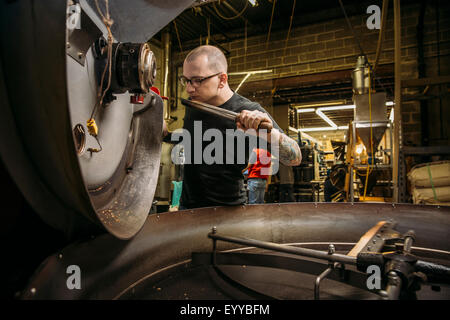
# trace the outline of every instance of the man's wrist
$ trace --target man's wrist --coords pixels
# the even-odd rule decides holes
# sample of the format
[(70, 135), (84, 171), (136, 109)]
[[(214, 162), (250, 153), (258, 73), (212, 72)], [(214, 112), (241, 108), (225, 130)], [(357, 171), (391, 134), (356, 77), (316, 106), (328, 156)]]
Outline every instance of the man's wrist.
[(270, 134), (268, 134), (268, 141), (270, 144), (272, 140), (277, 141), (278, 143), (280, 142), (281, 132), (279, 130), (274, 128), (275, 129), (272, 129)]

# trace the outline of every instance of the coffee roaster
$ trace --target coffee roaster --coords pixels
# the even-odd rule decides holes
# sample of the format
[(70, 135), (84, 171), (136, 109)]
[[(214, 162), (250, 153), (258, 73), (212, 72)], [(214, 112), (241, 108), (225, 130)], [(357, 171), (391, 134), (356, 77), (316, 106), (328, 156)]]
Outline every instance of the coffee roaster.
[[(189, 5), (191, 1), (144, 1), (99, 3), (81, 1), (0, 1), (1, 25), (1, 156), (3, 164), (36, 215), (51, 227), (62, 232), (71, 241), (68, 246), (48, 256), (35, 271), (19, 295), (24, 299), (221, 299), (278, 298), (295, 299), (324, 298), (349, 298), (353, 299), (450, 297), (448, 289), (450, 249), (447, 239), (450, 228), (449, 209), (444, 207), (397, 204), (343, 203), (297, 203), (207, 208), (149, 215), (158, 176), (163, 118), (163, 100), (151, 89), (156, 76), (154, 55), (146, 41)], [(380, 267), (381, 289), (371, 289), (365, 286), (369, 265)], [(75, 267), (81, 270), (80, 287), (70, 287), (67, 273)], [(431, 286), (441, 288), (440, 292), (432, 291)]]

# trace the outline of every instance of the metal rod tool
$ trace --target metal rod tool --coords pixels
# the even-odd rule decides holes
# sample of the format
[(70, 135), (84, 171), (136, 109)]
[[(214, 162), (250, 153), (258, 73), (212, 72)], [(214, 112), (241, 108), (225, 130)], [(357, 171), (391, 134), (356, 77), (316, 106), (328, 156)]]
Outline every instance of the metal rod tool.
[[(191, 100), (181, 99), (181, 103), (186, 106), (191, 107), (200, 111), (211, 114), (230, 120), (237, 122), (240, 122), (240, 113), (238, 113), (222, 108), (207, 104), (199, 101)], [(259, 124), (258, 129), (266, 129), (269, 134), (274, 126), (271, 123), (267, 121), (264, 121)]]

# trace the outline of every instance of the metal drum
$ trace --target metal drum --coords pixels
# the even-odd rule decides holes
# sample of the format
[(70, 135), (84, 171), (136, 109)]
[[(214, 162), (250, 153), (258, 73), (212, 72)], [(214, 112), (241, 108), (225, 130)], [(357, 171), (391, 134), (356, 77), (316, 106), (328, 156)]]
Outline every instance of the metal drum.
[[(265, 297), (292, 299), (314, 299), (314, 279), (327, 268), (327, 263), (301, 265), (299, 260), (288, 259), (279, 254), (275, 263), (270, 252), (219, 241), (216, 249), (221, 253), (226, 250), (247, 255), (227, 258), (217, 257), (224, 265), (217, 271), (210, 263), (213, 243), (207, 236), (215, 226), (218, 233), (282, 244), (320, 249), (332, 244), (345, 255), (365, 232), (379, 221), (393, 219), (398, 223), (397, 230), (402, 233), (414, 229), (416, 237), (412, 251), (415, 255), (450, 265), (450, 246), (448, 242), (450, 223), (448, 207), (365, 203), (290, 203), (206, 208), (150, 215), (141, 231), (130, 241), (121, 241), (108, 234), (68, 247), (47, 258), (33, 277), (23, 297), (28, 299), (251, 299)], [(329, 286), (323, 282), (322, 298), (373, 299), (377, 296), (359, 288), (355, 291), (347, 286)], [(77, 265), (81, 271), (81, 290), (70, 290), (67, 286), (67, 267)], [(443, 288), (438, 297), (450, 298), (448, 289)], [(431, 291), (429, 287), (418, 292), (418, 297)], [(305, 273), (312, 277), (304, 280)], [(365, 281), (364, 274), (358, 274)]]
[[(132, 6), (122, 1), (109, 2), (109, 11), (112, 18), (112, 48), (108, 49), (109, 31), (99, 12), (107, 12), (102, 1), (98, 12), (93, 2), (82, 1), (38, 1), (2, 2), (0, 6), (1, 16), (1, 67), (0, 71), (1, 115), (1, 157), (10, 175), (32, 207), (48, 225), (61, 231), (70, 239), (104, 229), (121, 239), (128, 239), (140, 230), (150, 210), (158, 178), (163, 117), (163, 106), (161, 98), (150, 90), (156, 75), (155, 60), (147, 41), (192, 2), (190, 1), (135, 1)], [(98, 103), (103, 93), (102, 104)], [(111, 52), (111, 59), (106, 52)]]

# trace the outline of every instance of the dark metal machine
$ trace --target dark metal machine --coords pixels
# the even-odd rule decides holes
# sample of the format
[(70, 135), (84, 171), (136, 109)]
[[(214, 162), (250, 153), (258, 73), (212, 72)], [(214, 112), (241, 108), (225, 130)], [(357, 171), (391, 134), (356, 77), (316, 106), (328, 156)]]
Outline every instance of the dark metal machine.
[[(450, 247), (447, 238), (450, 226), (449, 207), (356, 203), (291, 203), (207, 208), (150, 215), (141, 231), (129, 241), (120, 241), (109, 233), (66, 248), (48, 257), (35, 274), (24, 293), (25, 299), (269, 299), (313, 299), (317, 297), (328, 299), (378, 299), (383, 297), (381, 292), (367, 289), (367, 265), (381, 264), (382, 275), (393, 271), (404, 279), (404, 292), (409, 293), (410, 284), (417, 284), (415, 277), (421, 271), (425, 276), (421, 290), (413, 291), (419, 299), (450, 299), (449, 276)], [(356, 256), (349, 255), (350, 250), (365, 232), (381, 221), (388, 221), (393, 218), (397, 224), (394, 232), (391, 225), (378, 231), (380, 237), (377, 246), (367, 242)], [(82, 271), (81, 290), (70, 290), (67, 286), (67, 267), (76, 264)], [(413, 229), (416, 235), (412, 246), (406, 244), (404, 235)], [(377, 254), (381, 248), (390, 246), (392, 253)], [(331, 268), (318, 282), (317, 277), (332, 264)], [(422, 262), (428, 261), (442, 266), (431, 271), (433, 265)], [(405, 265), (413, 268), (406, 270), (403, 262), (408, 259), (412, 260)], [(384, 283), (381, 291), (391, 292)], [(330, 244), (335, 247), (330, 254)], [(334, 267), (334, 262), (342, 265)]]
[[(305, 299), (450, 298), (448, 286), (450, 207), (398, 204), (350, 203), (297, 203), (205, 208), (149, 215), (158, 178), (163, 118), (162, 99), (151, 90), (156, 74), (155, 56), (146, 41), (189, 5), (192, 1), (167, 0), (121, 1), (99, 2), (87, 1), (25, 1), (0, 1), (0, 62), (1, 134), (0, 152), (2, 163), (29, 204), (44, 222), (65, 235), (71, 244), (47, 257), (30, 278), (19, 297), (25, 299)], [(381, 289), (367, 288), (367, 269), (370, 265), (380, 268)], [(68, 270), (81, 269), (80, 286), (75, 288), (68, 285)], [(383, 220), (385, 227), (369, 237), (366, 232)]]

